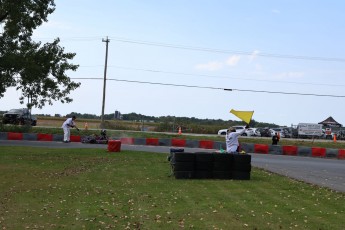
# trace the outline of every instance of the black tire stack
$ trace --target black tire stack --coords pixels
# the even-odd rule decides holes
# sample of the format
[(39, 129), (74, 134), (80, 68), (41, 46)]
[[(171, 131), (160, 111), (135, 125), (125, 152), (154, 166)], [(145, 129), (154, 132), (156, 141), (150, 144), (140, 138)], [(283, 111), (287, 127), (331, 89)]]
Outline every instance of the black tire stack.
[(195, 179), (212, 179), (213, 177), (213, 163), (214, 161), (213, 154), (201, 152), (196, 152), (195, 155)]
[(195, 178), (195, 154), (193, 153), (188, 153), (183, 151), (185, 150), (181, 149), (170, 149), (171, 158), (170, 161), (173, 172), (174, 175), (176, 179), (190, 179)]
[(227, 180), (231, 179), (238, 180), (250, 180), (251, 164), (251, 155), (243, 154), (230, 154), (210, 153), (198, 152), (194, 153), (190, 153), (184, 152), (180, 150), (176, 151), (171, 148), (171, 157), (170, 161), (173, 173), (176, 179), (223, 179)]
[(232, 175), (232, 179), (237, 180), (250, 180), (251, 164), (251, 155), (243, 154), (233, 154), (233, 162), (232, 169), (233, 167)]
[(213, 165), (213, 177), (217, 179), (232, 179), (233, 161), (233, 154), (225, 154), (213, 153), (214, 160)]

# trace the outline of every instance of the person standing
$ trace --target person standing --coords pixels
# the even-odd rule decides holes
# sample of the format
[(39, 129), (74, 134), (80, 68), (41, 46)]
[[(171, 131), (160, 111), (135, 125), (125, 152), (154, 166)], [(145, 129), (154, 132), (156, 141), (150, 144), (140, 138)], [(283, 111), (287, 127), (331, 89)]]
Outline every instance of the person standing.
[(229, 153), (233, 153), (237, 152), (239, 145), (238, 137), (244, 133), (249, 127), (248, 124), (244, 129), (239, 132), (236, 132), (236, 130), (234, 127), (230, 127), (227, 131), (227, 133), (225, 137), (226, 141), (226, 152)]
[(272, 145), (277, 145), (279, 141), (280, 137), (279, 139), (278, 132), (275, 132), (275, 134), (272, 138)]
[(62, 126), (64, 133), (64, 137), (63, 142), (65, 143), (69, 143), (70, 141), (70, 128), (74, 128), (75, 127), (79, 132), (79, 130), (76, 126), (75, 124), (76, 116), (72, 116), (72, 118), (68, 118), (63, 124)]

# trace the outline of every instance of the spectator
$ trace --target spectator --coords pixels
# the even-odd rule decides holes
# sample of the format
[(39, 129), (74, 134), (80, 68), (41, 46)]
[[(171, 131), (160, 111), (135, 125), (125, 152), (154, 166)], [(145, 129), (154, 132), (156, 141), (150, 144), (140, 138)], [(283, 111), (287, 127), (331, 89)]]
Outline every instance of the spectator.
[(277, 145), (279, 141), (280, 137), (279, 139), (278, 132), (275, 132), (275, 134), (272, 138), (272, 145)]

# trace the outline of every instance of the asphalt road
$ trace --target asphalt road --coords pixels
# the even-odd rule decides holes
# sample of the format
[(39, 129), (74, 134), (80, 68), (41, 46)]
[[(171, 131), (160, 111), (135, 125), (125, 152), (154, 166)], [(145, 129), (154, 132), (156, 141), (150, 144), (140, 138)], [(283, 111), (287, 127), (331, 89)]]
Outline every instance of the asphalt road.
[[(312, 184), (317, 185), (341, 192), (345, 192), (345, 160), (325, 159), (306, 157), (300, 157), (276, 155), (260, 154), (252, 154), (252, 165), (255, 167), (262, 168), (269, 171), (292, 178)], [(6, 141), (0, 140), (0, 146), (29, 146), (47, 148), (97, 148), (106, 150), (108, 145), (73, 143), (51, 142), (25, 141)], [(122, 145), (121, 150), (131, 150), (152, 152), (169, 153), (171, 147), (157, 146)], [(213, 150), (190, 148), (184, 148), (186, 152), (212, 152)]]

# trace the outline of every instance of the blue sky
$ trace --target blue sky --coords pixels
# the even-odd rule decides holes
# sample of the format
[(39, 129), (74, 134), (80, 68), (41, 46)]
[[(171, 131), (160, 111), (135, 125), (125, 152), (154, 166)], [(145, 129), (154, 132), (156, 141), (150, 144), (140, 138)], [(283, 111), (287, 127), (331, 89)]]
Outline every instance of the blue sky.
[[(318, 123), (330, 116), (345, 125), (344, 97), (326, 97), (285, 94), (257, 93), (252, 91), (262, 91), (344, 96), (345, 50), (344, 42), (345, 2), (333, 0), (327, 1), (295, 0), (267, 1), (176, 0), (172, 1), (144, 0), (104, 0), (100, 1), (80, 0), (58, 0), (56, 4), (56, 11), (48, 17), (48, 21), (35, 32), (33, 39), (48, 43), (58, 36), (66, 52), (75, 52), (76, 56), (72, 63), (81, 65), (77, 71), (69, 73), (70, 78), (103, 78), (105, 57), (105, 44), (101, 38), (110, 38), (109, 48), (105, 113), (112, 113), (117, 110), (124, 114), (133, 112), (153, 116), (181, 116), (212, 119), (237, 120), (235, 116), (229, 113), (230, 109), (241, 110), (254, 110), (254, 120), (262, 122), (269, 122), (288, 126), (302, 122)], [(55, 102), (53, 106), (48, 105), (41, 109), (34, 109), (32, 113), (57, 114), (65, 115), (71, 112), (101, 114), (103, 80), (76, 80), (83, 84), (70, 95), (75, 100), (68, 105)], [(1, 111), (24, 106), (19, 104), (18, 99), (21, 94), (10, 88), (0, 102)], [(133, 83), (116, 80), (135, 81), (204, 87), (206, 88), (195, 88)], [(229, 88), (249, 91), (227, 91), (207, 88)]]

